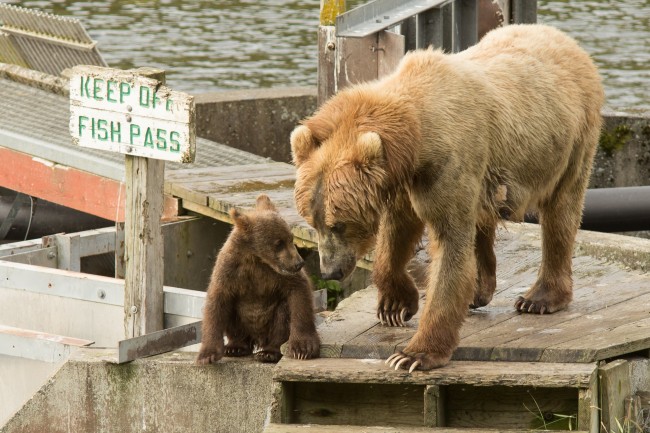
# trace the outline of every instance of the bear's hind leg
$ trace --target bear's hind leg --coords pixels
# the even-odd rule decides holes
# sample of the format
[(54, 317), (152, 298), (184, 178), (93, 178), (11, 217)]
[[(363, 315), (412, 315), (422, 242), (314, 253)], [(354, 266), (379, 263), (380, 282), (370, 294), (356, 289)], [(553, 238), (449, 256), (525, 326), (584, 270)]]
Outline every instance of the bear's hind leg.
[(496, 224), (478, 225), (477, 227), (475, 249), (477, 269), (477, 279), (475, 288), (473, 301), (470, 305), (470, 308), (478, 308), (489, 304), (493, 297), (496, 287), (496, 257), (494, 251), (494, 246), (496, 231)]
[(584, 197), (590, 175), (593, 153), (589, 147), (581, 153), (582, 146), (576, 146), (576, 151), (580, 156), (574, 155), (569, 165), (578, 167), (579, 173), (566, 173), (559, 183), (551, 198), (540, 204), (540, 222), (542, 229), (542, 261), (537, 281), (523, 296), (518, 297), (515, 303), (515, 307), (519, 312), (543, 314), (556, 312), (567, 307), (572, 299), (572, 256), (575, 238), (581, 221)]
[(277, 363), (282, 357), (280, 349), (282, 345), (289, 339), (289, 324), (290, 318), (287, 304), (283, 303), (275, 308), (274, 314), (266, 335), (261, 338), (256, 342), (259, 349), (254, 355), (255, 360), (266, 363)]

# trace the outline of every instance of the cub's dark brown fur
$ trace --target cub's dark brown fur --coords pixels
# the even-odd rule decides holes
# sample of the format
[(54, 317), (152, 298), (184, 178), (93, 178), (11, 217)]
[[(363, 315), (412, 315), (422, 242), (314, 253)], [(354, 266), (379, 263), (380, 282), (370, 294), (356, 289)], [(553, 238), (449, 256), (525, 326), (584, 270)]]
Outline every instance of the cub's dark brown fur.
[[(202, 330), (202, 344), (197, 360), (197, 364), (208, 364), (216, 362), (224, 356), (249, 356), (256, 347), (255, 359), (264, 362), (277, 362), (281, 357), (280, 346), (288, 341), (287, 353), (294, 358), (305, 359), (318, 357), (320, 342), (314, 323), (313, 298), (311, 283), (303, 267), (304, 263), (293, 243), (293, 237), (287, 223), (280, 217), (267, 195), (259, 195), (255, 210), (244, 214), (232, 208), (230, 214), (234, 222), (234, 228), (217, 257), (207, 294)], [(224, 347), (224, 335), (228, 341)]]

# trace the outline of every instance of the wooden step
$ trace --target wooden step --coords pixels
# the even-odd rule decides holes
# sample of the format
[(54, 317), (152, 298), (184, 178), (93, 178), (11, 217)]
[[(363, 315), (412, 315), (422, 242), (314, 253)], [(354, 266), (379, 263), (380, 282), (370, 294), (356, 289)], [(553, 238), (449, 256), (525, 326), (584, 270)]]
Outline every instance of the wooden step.
[[(283, 358), (275, 368), (276, 395), (271, 422), (290, 425), (310, 424), (319, 426), (342, 425), (394, 427), (400, 429), (384, 431), (428, 431), (417, 428), (446, 427), (461, 429), (477, 428), (490, 430), (523, 429), (598, 430), (598, 368), (595, 363), (581, 364), (559, 363), (453, 361), (446, 367), (426, 372), (417, 371), (411, 374), (404, 370), (395, 371), (381, 360), (326, 358), (303, 361)], [(404, 430), (407, 426), (417, 430)]]
[[(516, 430), (514, 429), (505, 430), (491, 429), (466, 429), (444, 428), (416, 427), (408, 427), (400, 426), (396, 427), (378, 426), (362, 426), (340, 425), (293, 424), (279, 424), (271, 423), (264, 429), (264, 433), (293, 433), (305, 431), (311, 433), (338, 433), (342, 432), (349, 433), (525, 433), (531, 432), (527, 429)], [(573, 431), (573, 433), (587, 433), (583, 431)], [(559, 430), (561, 432), (566, 430)]]

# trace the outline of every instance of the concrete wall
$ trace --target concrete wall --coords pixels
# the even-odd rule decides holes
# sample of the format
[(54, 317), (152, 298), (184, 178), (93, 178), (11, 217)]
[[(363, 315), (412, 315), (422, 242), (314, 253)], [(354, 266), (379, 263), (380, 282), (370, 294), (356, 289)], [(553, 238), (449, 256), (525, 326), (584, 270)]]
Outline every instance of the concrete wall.
[(631, 114), (615, 112), (604, 110), (604, 129), (601, 135), (599, 148), (595, 160), (590, 186), (592, 188), (639, 186), (650, 185), (650, 113), (640, 114)]
[(196, 353), (176, 352), (120, 365), (105, 361), (116, 357), (116, 350), (83, 348), (74, 353), (71, 358), (26, 404), (0, 431), (4, 433), (69, 432), (121, 433), (150, 431), (169, 432), (221, 432), (226, 433), (247, 432), (261, 432), (272, 397), (272, 365), (258, 363), (249, 359), (226, 359), (213, 366), (198, 367), (192, 363)]
[(281, 162), (291, 162), (289, 138), (291, 132), (301, 119), (311, 114), (316, 106), (316, 88), (308, 87), (294, 88), (260, 89), (219, 92), (195, 95), (197, 136), (202, 137)]

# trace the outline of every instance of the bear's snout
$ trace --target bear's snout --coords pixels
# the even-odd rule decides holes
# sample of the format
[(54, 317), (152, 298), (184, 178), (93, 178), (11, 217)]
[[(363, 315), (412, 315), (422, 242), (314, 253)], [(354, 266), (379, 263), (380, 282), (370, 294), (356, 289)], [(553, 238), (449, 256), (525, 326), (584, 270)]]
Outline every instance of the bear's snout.
[(339, 281), (343, 279), (344, 275), (342, 269), (339, 268), (331, 272), (326, 273), (322, 273), (322, 279), (327, 280), (334, 280)]
[(289, 269), (290, 271), (298, 273), (296, 272), (298, 272), (303, 268), (305, 263), (304, 260), (301, 259), (301, 260), (295, 263), (292, 268)]

